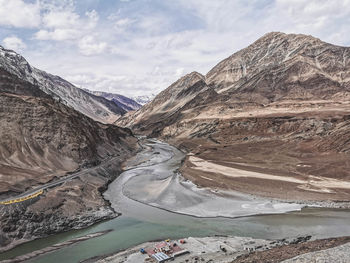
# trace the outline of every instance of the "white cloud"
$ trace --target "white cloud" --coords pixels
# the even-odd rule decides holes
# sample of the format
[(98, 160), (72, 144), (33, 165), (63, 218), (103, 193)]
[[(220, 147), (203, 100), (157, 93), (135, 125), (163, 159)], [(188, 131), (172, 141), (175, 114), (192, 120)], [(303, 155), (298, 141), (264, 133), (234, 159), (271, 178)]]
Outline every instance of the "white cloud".
[[(181, 76), (194, 70), (204, 74), (224, 58), (245, 47), (266, 33), (272, 31), (310, 34), (332, 43), (340, 45), (350, 45), (350, 0), (253, 0), (249, 1), (241, 0), (189, 0), (167, 1), (157, 0), (149, 2), (134, 0), (132, 4), (105, 5), (102, 1), (95, 1), (90, 7), (86, 0), (77, 4), (72, 0), (40, 0), (42, 23), (35, 34), (35, 39), (40, 40), (39, 45), (44, 46), (48, 51), (26, 49), (26, 56), (38, 67), (62, 76), (84, 87), (97, 90), (107, 90), (127, 95), (155, 93), (165, 88)], [(99, 10), (100, 14), (92, 8)]]
[(26, 44), (19, 38), (15, 36), (11, 36), (9, 37), (5, 37), (7, 38), (3, 39), (3, 45), (5, 48), (13, 50), (17, 52), (21, 52), (26, 48)]
[(95, 38), (92, 36), (84, 36), (79, 42), (78, 46), (81, 53), (88, 56), (93, 55), (97, 55), (102, 53), (105, 52), (105, 51), (107, 47), (107, 43), (103, 42), (97, 42)]
[(118, 28), (123, 28), (128, 26), (134, 23), (137, 20), (133, 20), (128, 18), (123, 18), (125, 19), (120, 19), (115, 22), (115, 26)]
[(121, 34), (125, 33), (128, 28), (136, 23), (137, 21), (138, 20), (127, 17), (122, 17), (120, 16), (120, 12), (116, 12), (118, 13), (113, 13), (107, 17), (108, 20), (113, 22), (113, 28), (120, 34)]
[(91, 10), (93, 11), (88, 11), (84, 14), (89, 18), (88, 21), (87, 28), (91, 28), (91, 29), (95, 28), (99, 19), (99, 16), (96, 10)]
[(69, 9), (63, 9), (61, 8), (57, 10), (51, 7), (51, 10), (43, 15), (43, 22), (42, 27), (44, 28), (35, 33), (34, 37), (39, 40), (48, 40), (63, 41), (67, 40), (80, 39), (85, 36), (91, 33), (91, 31), (95, 28), (99, 18), (98, 14), (95, 10), (89, 11), (85, 13), (85, 17), (80, 17), (69, 5)]
[(21, 0), (0, 0), (0, 25), (7, 26), (22, 28), (32, 28), (40, 26), (40, 7), (38, 2), (34, 3), (27, 3)]
[(175, 72), (175, 76), (179, 78), (180, 77), (184, 75), (184, 70), (186, 69), (182, 68), (177, 68)]
[(77, 35), (80, 35), (80, 31), (76, 30), (78, 29), (70, 28), (66, 28), (62, 29), (58, 28), (51, 31), (46, 30), (42, 29), (35, 33), (35, 38), (39, 40), (51, 40), (60, 41), (77, 39)]
[(66, 10), (62, 11), (51, 11), (47, 13), (43, 16), (43, 25), (48, 28), (65, 28), (74, 27), (78, 25), (80, 19), (79, 15), (70, 10)]
[(163, 77), (158, 76), (158, 77), (148, 75), (132, 76), (125, 75), (95, 74), (92, 73), (90, 74), (67, 75), (67, 79), (79, 87), (87, 88), (91, 90), (104, 91), (122, 94), (128, 96), (136, 96), (160, 92), (168, 83), (171, 80), (163, 76)]
[(41, 29), (34, 34), (34, 39), (45, 41), (56, 41), (75, 45), (81, 54), (89, 56), (95, 54), (101, 54), (106, 49), (107, 45), (104, 41), (97, 41), (98, 37), (98, 33), (95, 29), (99, 20), (99, 16), (96, 10), (87, 11), (84, 15), (79, 15), (77, 11), (73, 1), (66, 0), (64, 1), (46, 1), (41, 3), (43, 11)]

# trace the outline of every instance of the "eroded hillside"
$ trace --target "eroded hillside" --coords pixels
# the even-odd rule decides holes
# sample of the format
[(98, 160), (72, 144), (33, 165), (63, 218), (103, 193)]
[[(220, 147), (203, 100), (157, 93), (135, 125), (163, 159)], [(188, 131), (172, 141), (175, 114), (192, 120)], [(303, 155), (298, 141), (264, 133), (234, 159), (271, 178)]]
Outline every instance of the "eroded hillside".
[[(197, 73), (188, 74), (161, 93), (150, 103), (138, 111), (119, 119), (117, 123), (133, 128), (136, 132), (165, 139), (186, 149), (189, 153), (182, 170), (184, 176), (203, 186), (222, 187), (265, 196), (287, 199), (332, 200), (349, 200), (350, 190), (349, 186), (350, 116), (350, 48), (332, 45), (310, 36), (279, 33), (268, 33), (245, 49), (239, 51), (221, 62), (204, 76)], [(262, 177), (244, 175), (233, 177), (228, 175), (236, 173), (230, 168), (260, 173)], [(284, 176), (278, 179), (271, 175)]]
[[(80, 228), (116, 215), (103, 198), (101, 193), (109, 182), (121, 172), (121, 162), (137, 150), (137, 140), (128, 129), (99, 123), (50, 97), (35, 85), (20, 79), (16, 76), (4, 70), (0, 70), (0, 117), (1, 121), (0, 132), (1, 141), (0, 146), (0, 195), (1, 199), (12, 197), (39, 186), (65, 177), (68, 172), (73, 172), (79, 169), (87, 173), (46, 191), (37, 198), (12, 205), (0, 205), (0, 212), (1, 227), (0, 232), (0, 244), (3, 250), (19, 243), (50, 234), (74, 228)], [(89, 167), (99, 167), (90, 171)]]

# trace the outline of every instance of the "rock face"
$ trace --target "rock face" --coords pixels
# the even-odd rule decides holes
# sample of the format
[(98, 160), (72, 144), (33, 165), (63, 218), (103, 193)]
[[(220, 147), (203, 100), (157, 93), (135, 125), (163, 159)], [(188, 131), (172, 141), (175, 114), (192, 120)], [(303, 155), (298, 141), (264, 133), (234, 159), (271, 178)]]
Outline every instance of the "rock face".
[[(350, 138), (348, 131), (350, 124), (350, 48), (332, 45), (310, 36), (279, 33), (269, 33), (246, 48), (239, 51), (221, 62), (204, 76), (194, 72), (185, 76), (156, 96), (154, 100), (136, 112), (128, 114), (118, 120), (117, 124), (133, 128), (136, 132), (151, 136), (160, 137), (185, 148), (202, 159), (242, 169), (257, 171), (264, 173), (307, 178), (311, 180), (312, 176), (321, 176), (346, 180), (350, 178), (349, 168)], [(297, 185), (263, 180), (233, 179), (221, 178), (217, 175), (197, 173), (187, 158), (182, 171), (186, 177), (201, 185), (229, 188), (246, 192), (287, 199), (349, 200), (349, 188), (342, 191), (316, 188), (300, 189)]]
[(315, 252), (312, 252), (300, 255), (291, 259), (286, 260), (281, 262), (286, 263), (292, 263), (313, 262), (340, 262), (340, 263), (344, 262), (349, 262), (350, 260), (350, 256), (349, 252), (350, 248), (350, 243), (348, 243), (343, 245)]
[(7, 71), (21, 79), (39, 87), (43, 91), (55, 99), (66, 105), (71, 107), (97, 121), (104, 123), (112, 123), (121, 116), (126, 113), (126, 111), (107, 99), (96, 96), (76, 87), (72, 84), (58, 76), (55, 76), (35, 68), (30, 65), (22, 56), (11, 50), (7, 50), (0, 46), (0, 68)]
[(107, 99), (114, 102), (115, 104), (127, 112), (130, 111), (132, 111), (140, 109), (142, 106), (134, 100), (125, 96), (118, 94), (111, 93), (98, 91), (92, 91), (85, 89), (84, 90), (86, 91), (97, 96), (99, 96)]
[(163, 129), (170, 124), (173, 124), (177, 122), (182, 111), (189, 107), (187, 104), (197, 100), (197, 95), (204, 91), (208, 90), (208, 86), (206, 85), (204, 76), (197, 72), (193, 72), (183, 77), (173, 84), (168, 88), (155, 97), (153, 101), (147, 104), (137, 111), (133, 113), (130, 113), (119, 119), (116, 123), (125, 126), (132, 125), (136, 130), (152, 132), (152, 135), (156, 135)]
[[(0, 205), (0, 244), (2, 250), (31, 239), (66, 230), (83, 227), (103, 219), (112, 217), (116, 215), (102, 197), (101, 193), (109, 182), (118, 175), (121, 170), (121, 163), (137, 149), (137, 140), (128, 129), (97, 122), (54, 99), (42, 90), (38, 83), (34, 84), (23, 80), (10, 72), (0, 69), (0, 194), (1, 199), (11, 197), (37, 186), (54, 181), (77, 169), (86, 170), (86, 174), (67, 182), (60, 186), (47, 190), (38, 198), (13, 205)], [(101, 165), (90, 172), (88, 168)]]

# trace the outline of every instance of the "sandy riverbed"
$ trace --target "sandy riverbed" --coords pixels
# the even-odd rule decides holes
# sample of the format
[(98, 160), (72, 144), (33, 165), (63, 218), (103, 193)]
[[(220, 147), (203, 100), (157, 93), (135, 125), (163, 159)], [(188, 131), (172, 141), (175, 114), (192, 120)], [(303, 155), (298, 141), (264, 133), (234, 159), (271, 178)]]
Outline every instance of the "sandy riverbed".
[[(114, 190), (114, 193), (120, 191), (123, 196), (143, 203), (149, 205), (175, 212), (200, 217), (237, 217), (261, 214), (267, 214), (282, 213), (299, 210), (306, 205), (271, 200), (266, 198), (261, 198), (233, 191), (226, 191), (222, 190), (218, 191), (208, 188), (200, 188), (191, 182), (183, 178), (181, 174), (177, 172), (184, 157), (183, 153), (174, 147), (164, 143), (154, 141), (146, 145), (153, 147), (151, 152), (149, 148), (139, 155), (138, 159), (147, 159), (146, 156), (149, 156), (148, 161), (137, 166), (129, 163), (132, 168), (122, 174), (111, 186)], [(117, 203), (114, 209), (118, 210)], [(114, 199), (123, 198), (120, 196)]]

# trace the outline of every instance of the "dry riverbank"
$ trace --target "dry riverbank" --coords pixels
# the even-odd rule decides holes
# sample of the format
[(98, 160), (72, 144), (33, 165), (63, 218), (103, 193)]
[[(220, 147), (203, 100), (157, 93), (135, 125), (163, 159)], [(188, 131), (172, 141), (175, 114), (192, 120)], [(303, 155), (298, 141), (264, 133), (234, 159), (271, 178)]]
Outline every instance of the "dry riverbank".
[[(335, 248), (344, 244), (349, 248), (350, 237), (331, 238), (327, 239), (308, 241), (310, 237), (301, 237), (293, 239), (267, 240), (242, 237), (210, 237), (198, 238), (190, 237), (185, 239), (186, 244), (180, 244), (178, 239), (174, 241), (183, 248), (189, 251), (189, 253), (175, 258), (172, 262), (176, 263), (185, 262), (212, 262), (221, 263), (274, 262), (279, 262), (289, 259), (287, 262), (303, 262), (293, 258), (304, 254), (308, 259), (311, 255), (305, 254), (326, 249)], [(148, 255), (142, 254), (138, 251), (142, 248), (154, 247), (158, 242), (148, 242), (138, 246), (110, 255), (85, 261), (83, 262), (114, 263), (131, 263), (152, 262)], [(341, 254), (344, 248), (331, 250), (336, 252), (330, 256), (331, 262), (346, 262), (344, 261), (339, 261), (337, 250)]]

